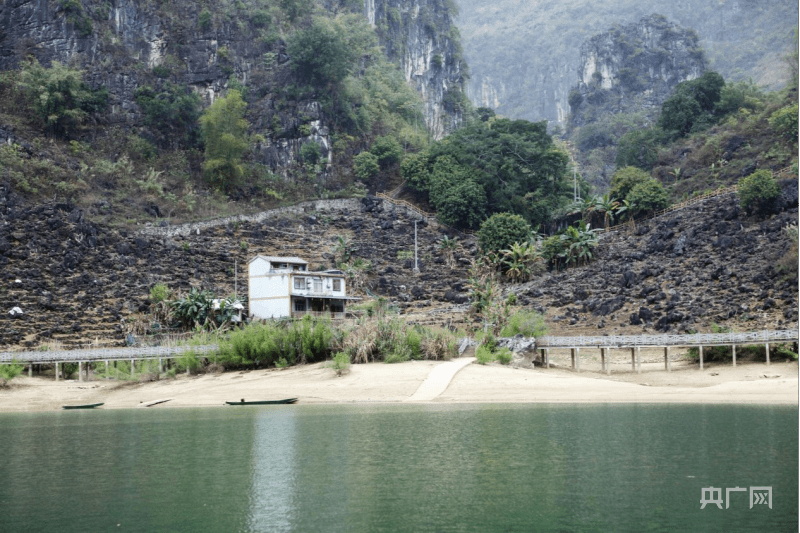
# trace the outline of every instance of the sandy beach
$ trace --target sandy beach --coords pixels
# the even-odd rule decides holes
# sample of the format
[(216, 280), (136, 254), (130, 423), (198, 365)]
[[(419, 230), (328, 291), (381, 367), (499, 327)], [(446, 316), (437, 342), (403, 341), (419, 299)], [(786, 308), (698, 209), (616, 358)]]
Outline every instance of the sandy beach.
[[(173, 378), (147, 382), (118, 382), (113, 380), (75, 381), (55, 381), (52, 376), (29, 377), (25, 374), (14, 379), (7, 388), (0, 389), (0, 412), (52, 411), (61, 409), (61, 405), (104, 402), (104, 409), (140, 408), (150, 405), (152, 409), (223, 406), (225, 401), (278, 399), (297, 397), (299, 404), (337, 403), (392, 403), (410, 401), (436, 367), (447, 363), (435, 361), (412, 361), (398, 364), (376, 363), (352, 366), (347, 374), (339, 377), (323, 363), (276, 369), (204, 374), (196, 376), (179, 375)], [(734, 367), (729, 364), (708, 364), (701, 371), (696, 364), (680, 361), (673, 363), (673, 372), (665, 372), (663, 363), (643, 362), (641, 373), (632, 372), (630, 365), (616, 364), (610, 376), (590, 368), (578, 373), (563, 365), (553, 368), (522, 369), (496, 364), (481, 365), (474, 363), (460, 365), (443, 391), (429, 401), (439, 403), (477, 403), (481, 402), (516, 403), (631, 403), (798, 404), (798, 364), (794, 362), (776, 362), (772, 364), (745, 362)]]

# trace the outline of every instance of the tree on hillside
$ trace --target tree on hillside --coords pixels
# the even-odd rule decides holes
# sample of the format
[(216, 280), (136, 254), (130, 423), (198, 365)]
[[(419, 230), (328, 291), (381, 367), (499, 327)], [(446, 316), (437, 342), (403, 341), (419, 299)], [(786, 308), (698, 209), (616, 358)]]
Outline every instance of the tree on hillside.
[(205, 146), (205, 160), (203, 167), (207, 180), (221, 189), (226, 189), (235, 185), (245, 172), (240, 161), (247, 147), (246, 135), (249, 123), (243, 118), (246, 105), (238, 91), (232, 89), (225, 97), (217, 98), (200, 118), (201, 131)]
[(761, 169), (749, 175), (740, 179), (738, 185), (738, 193), (740, 200), (740, 205), (749, 213), (755, 213), (759, 215), (765, 215), (771, 212), (775, 201), (780, 195), (781, 191), (779, 186), (769, 170)]
[[(468, 177), (483, 189), (486, 198), (483, 210), (488, 214), (502, 212), (514, 213), (535, 224), (546, 222), (554, 209), (567, 204), (572, 188), (567, 179), (568, 156), (554, 145), (551, 137), (546, 133), (546, 123), (532, 123), (521, 120), (496, 119), (486, 122), (474, 121), (431, 146), (426, 157), (401, 165), (401, 172), (411, 187), (429, 194), (432, 205), (439, 209), (438, 200), (445, 197), (443, 189), (459, 180), (457, 176)], [(447, 167), (449, 176), (444, 176), (442, 167)]]
[(108, 91), (104, 89), (93, 90), (82, 81), (83, 71), (72, 69), (56, 61), (51, 62), (51, 68), (45, 68), (35, 58), (23, 64), (17, 84), (18, 88), (25, 94), (40, 124), (55, 136), (66, 137), (75, 132), (91, 113), (104, 109), (107, 105)]
[(637, 185), (651, 179), (650, 174), (637, 167), (630, 166), (618, 169), (613, 175), (611, 179), (611, 188), (609, 192), (609, 196), (616, 199), (625, 199), (633, 188)]
[(480, 229), (477, 234), (480, 248), (484, 254), (509, 249), (516, 243), (526, 243), (530, 239), (531, 233), (531, 227), (525, 219), (518, 215), (502, 212), (493, 214), (481, 224)]
[(673, 94), (662, 105), (661, 114), (658, 121), (659, 127), (677, 137), (683, 136), (694, 130), (702, 129), (714, 123), (715, 106), (720, 99), (722, 90), (725, 85), (724, 79), (717, 72), (709, 71), (699, 78), (678, 84)]

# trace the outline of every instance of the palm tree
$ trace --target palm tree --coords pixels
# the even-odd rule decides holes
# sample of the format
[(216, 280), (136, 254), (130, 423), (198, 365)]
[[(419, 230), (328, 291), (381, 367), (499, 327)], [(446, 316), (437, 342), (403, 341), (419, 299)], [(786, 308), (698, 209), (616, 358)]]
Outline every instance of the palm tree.
[(606, 194), (601, 197), (597, 197), (595, 200), (594, 210), (604, 215), (604, 226), (607, 230), (613, 221), (615, 208), (619, 205), (618, 201), (610, 198), (609, 194)]
[(452, 268), (455, 261), (455, 253), (460, 244), (457, 237), (450, 238), (445, 234), (440, 240), (437, 246), (443, 253), (449, 267)]

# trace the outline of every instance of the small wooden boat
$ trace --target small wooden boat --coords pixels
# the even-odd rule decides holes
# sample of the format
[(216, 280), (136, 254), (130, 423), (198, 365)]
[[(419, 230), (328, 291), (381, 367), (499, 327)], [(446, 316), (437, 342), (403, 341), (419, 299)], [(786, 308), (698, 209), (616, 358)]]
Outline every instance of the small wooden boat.
[(226, 404), (231, 405), (256, 405), (279, 404), (292, 404), (297, 402), (298, 398), (287, 398), (289, 399), (274, 400), (252, 401), (245, 401), (243, 398), (239, 401), (226, 401)]
[(104, 403), (100, 402), (102, 403), (85, 404), (75, 405), (65, 405), (61, 407), (66, 410), (77, 409), (90, 409), (98, 407), (104, 405)]

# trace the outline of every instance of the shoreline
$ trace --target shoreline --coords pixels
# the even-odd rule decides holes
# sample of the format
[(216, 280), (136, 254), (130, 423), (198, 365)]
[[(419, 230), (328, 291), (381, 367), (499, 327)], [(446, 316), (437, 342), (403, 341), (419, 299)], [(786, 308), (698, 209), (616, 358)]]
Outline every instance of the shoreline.
[(119, 382), (111, 380), (57, 382), (51, 377), (17, 377), (5, 388), (0, 389), (0, 413), (62, 411), (62, 405), (104, 402), (103, 409), (147, 408), (151, 409), (225, 406), (224, 402), (242, 399), (261, 400), (299, 397), (298, 404), (401, 404), (535, 403), (568, 404), (616, 403), (669, 404), (798, 405), (798, 362), (762, 363), (746, 363), (735, 366), (711, 363), (702, 370), (691, 364), (676, 366), (672, 372), (667, 372), (657, 363), (644, 363), (641, 373), (621, 371), (612, 372), (611, 376), (590, 369), (578, 373), (563, 367), (524, 369), (492, 364), (487, 365), (469, 364), (458, 370), (442, 393), (431, 400), (409, 401), (441, 361), (409, 361), (395, 364), (375, 363), (352, 365), (349, 373), (339, 377), (322, 363), (278, 369), (251, 370), (178, 377), (147, 382)]

